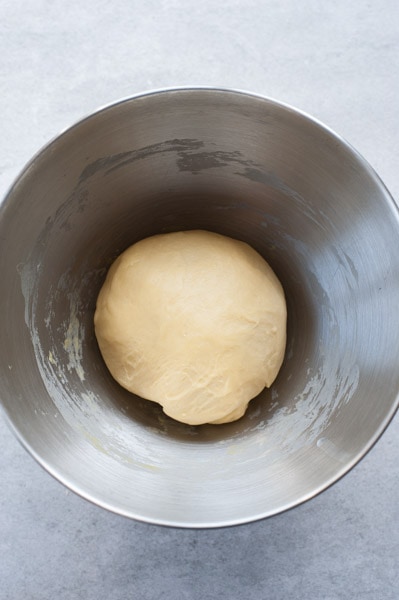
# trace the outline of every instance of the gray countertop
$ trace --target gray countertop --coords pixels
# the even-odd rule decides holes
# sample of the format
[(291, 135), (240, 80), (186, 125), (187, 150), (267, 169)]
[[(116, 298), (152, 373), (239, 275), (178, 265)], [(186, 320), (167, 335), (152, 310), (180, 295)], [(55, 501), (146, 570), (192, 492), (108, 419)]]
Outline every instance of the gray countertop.
[[(147, 89), (194, 84), (239, 88), (267, 95), (296, 106), (320, 119), (352, 143), (376, 169), (395, 198), (399, 200), (399, 3), (395, 0), (321, 2), (317, 0), (230, 0), (226, 2), (182, 0), (117, 0), (110, 2), (87, 0), (2, 0), (0, 7), (0, 190), (1, 196), (28, 159), (51, 137), (100, 105)], [(261, 522), (222, 530), (179, 530), (142, 524), (113, 515), (74, 495), (44, 472), (19, 444), (0, 417), (0, 600), (40, 599), (141, 600), (285, 599), (329, 600), (344, 599), (396, 600), (399, 595), (399, 489), (398, 484), (399, 422), (396, 418), (376, 446), (353, 471), (326, 492), (292, 511)]]

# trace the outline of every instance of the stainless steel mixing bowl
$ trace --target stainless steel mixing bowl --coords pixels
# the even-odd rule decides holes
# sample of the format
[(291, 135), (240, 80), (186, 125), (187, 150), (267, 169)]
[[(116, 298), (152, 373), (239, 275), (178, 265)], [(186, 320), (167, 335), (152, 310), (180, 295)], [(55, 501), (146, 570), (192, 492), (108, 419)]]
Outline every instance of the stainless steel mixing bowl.
[[(153, 523), (190, 527), (213, 527), (247, 522), (281, 512), (308, 499), (328, 487), (357, 463), (383, 432), (398, 406), (399, 358), (399, 223), (397, 207), (372, 169), (346, 142), (312, 118), (274, 101), (240, 92), (212, 89), (181, 89), (150, 93), (116, 103), (84, 119), (46, 146), (25, 168), (2, 203), (0, 224), (1, 320), (1, 399), (10, 424), (24, 445), (47, 470), (74, 491), (111, 511)], [(131, 243), (155, 233), (197, 228), (216, 231), (248, 242), (268, 259), (285, 288), (289, 317), (286, 359), (276, 383), (252, 402), (244, 418), (230, 425), (191, 427), (169, 420), (157, 405), (130, 395), (110, 377), (99, 353), (92, 325), (96, 297), (110, 262)]]

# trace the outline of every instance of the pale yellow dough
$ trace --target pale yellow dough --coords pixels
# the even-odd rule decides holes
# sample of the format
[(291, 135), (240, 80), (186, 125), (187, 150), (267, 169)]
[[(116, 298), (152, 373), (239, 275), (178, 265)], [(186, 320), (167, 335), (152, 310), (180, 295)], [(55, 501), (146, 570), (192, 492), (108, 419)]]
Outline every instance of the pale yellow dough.
[(112, 375), (123, 387), (144, 398), (161, 404), (165, 413), (176, 420), (193, 425), (234, 421), (244, 414), (249, 401), (272, 384), (278, 373), (284, 357), (286, 338), (286, 305), (282, 287), (272, 270), (262, 257), (247, 244), (218, 234), (198, 230), (159, 235), (142, 240), (124, 251), (112, 265), (98, 297), (95, 318), (95, 330), (101, 353)]

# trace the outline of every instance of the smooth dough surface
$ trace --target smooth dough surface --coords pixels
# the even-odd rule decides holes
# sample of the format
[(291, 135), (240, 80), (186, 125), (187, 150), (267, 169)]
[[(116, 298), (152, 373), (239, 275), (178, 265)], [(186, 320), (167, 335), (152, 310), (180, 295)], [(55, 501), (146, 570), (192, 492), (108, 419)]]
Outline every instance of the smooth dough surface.
[(161, 404), (165, 413), (176, 420), (193, 425), (234, 421), (244, 414), (249, 401), (272, 384), (278, 373), (284, 357), (286, 338), (286, 305), (283, 290), (275, 274), (265, 260), (247, 244), (215, 233), (197, 230), (153, 236), (136, 243), (120, 255), (111, 267), (98, 297), (95, 315), (95, 331), (102, 356), (113, 377), (125, 388), (141, 397)]

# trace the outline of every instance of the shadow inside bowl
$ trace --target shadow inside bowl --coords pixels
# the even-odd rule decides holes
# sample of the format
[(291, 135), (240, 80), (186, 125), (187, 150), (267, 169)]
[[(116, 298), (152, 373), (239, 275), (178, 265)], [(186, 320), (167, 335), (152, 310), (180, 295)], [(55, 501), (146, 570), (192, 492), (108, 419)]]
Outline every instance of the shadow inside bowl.
[[(48, 224), (43, 233), (45, 241), (37, 245), (38, 252), (24, 268), (23, 279), (27, 281), (38, 263), (43, 264), (43, 276), (35, 281), (29, 302), (33, 335), (38, 360), (46, 386), (52, 390), (58, 408), (71, 426), (87, 433), (88, 439), (105, 448), (112, 448), (116, 429), (124, 429), (129, 436), (129, 422), (176, 441), (210, 443), (240, 437), (251, 433), (261, 423), (265, 426), (281, 410), (289, 410), (296, 393), (307, 384), (306, 363), (317, 363), (317, 335), (316, 307), (321, 291), (303, 284), (300, 272), (301, 253), (297, 253), (298, 262), (292, 259), (293, 253), (284, 240), (284, 228), (276, 217), (268, 216), (266, 207), (273, 204), (273, 197), (264, 194), (257, 201), (248, 202), (232, 191), (228, 196), (207, 190), (206, 194), (184, 190), (171, 196), (166, 193), (146, 199), (139, 212), (116, 211), (112, 203), (105, 213), (102, 224), (92, 225), (93, 214), (98, 220), (98, 211), (91, 207), (99, 201), (81, 186), (79, 193), (75, 191), (53, 221)], [(132, 243), (148, 235), (189, 229), (203, 229), (242, 239), (258, 250), (271, 264), (283, 285), (287, 299), (288, 321), (286, 356), (278, 378), (270, 390), (265, 389), (257, 398), (251, 401), (244, 417), (236, 422), (219, 426), (188, 426), (169, 418), (159, 405), (142, 399), (126, 391), (113, 380), (99, 352), (94, 332), (93, 319), (96, 299), (109, 266), (119, 253)], [(75, 250), (65, 257), (64, 270), (60, 270), (59, 246)], [(81, 223), (78, 228), (69, 223), (77, 214)], [(89, 222), (83, 222), (87, 213)]]

